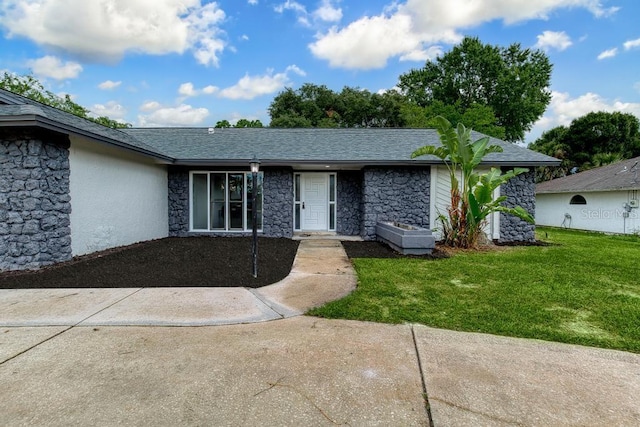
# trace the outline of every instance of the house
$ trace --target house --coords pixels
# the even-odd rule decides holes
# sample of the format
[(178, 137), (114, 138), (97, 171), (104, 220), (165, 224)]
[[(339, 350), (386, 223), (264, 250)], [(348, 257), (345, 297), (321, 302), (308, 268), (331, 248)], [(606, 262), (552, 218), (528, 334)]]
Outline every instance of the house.
[(536, 224), (604, 232), (629, 234), (640, 232), (640, 209), (638, 208), (640, 184), (640, 156), (609, 165), (589, 170), (538, 184), (536, 188)]
[[(442, 162), (434, 157), (409, 158), (415, 148), (440, 141), (434, 129), (236, 129), (172, 128), (110, 129), (0, 89), (0, 270), (31, 269), (104, 249), (162, 237), (203, 234), (219, 236), (246, 235), (252, 228), (252, 210), (257, 209), (259, 233), (271, 237), (291, 237), (299, 233), (322, 232), (374, 240), (376, 221), (393, 220), (426, 227), (437, 227), (437, 214), (448, 201), (448, 177)], [(556, 159), (495, 139), (505, 152), (488, 155), (484, 167), (530, 167), (557, 164)], [(533, 241), (534, 227), (508, 215), (494, 215), (488, 228), (492, 238), (505, 241)], [(519, 204), (533, 213), (535, 209), (533, 169), (504, 185), (499, 192), (508, 196), (508, 204)], [(249, 171), (249, 162), (256, 156), (262, 163), (255, 184)], [(253, 207), (250, 195), (254, 185), (258, 192), (258, 203)]]

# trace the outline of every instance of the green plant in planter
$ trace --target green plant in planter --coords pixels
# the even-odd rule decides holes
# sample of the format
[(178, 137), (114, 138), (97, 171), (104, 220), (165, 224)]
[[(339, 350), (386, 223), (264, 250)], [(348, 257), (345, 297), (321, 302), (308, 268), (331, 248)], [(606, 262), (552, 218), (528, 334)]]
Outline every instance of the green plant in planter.
[(435, 119), (441, 146), (424, 146), (414, 151), (410, 156), (414, 158), (424, 155), (433, 155), (443, 160), (448, 169), (451, 183), (451, 205), (447, 208), (448, 217), (442, 214), (438, 216), (443, 225), (443, 238), (446, 245), (463, 248), (471, 248), (476, 247), (488, 216), (494, 212), (503, 212), (514, 215), (532, 224), (535, 220), (526, 210), (519, 206), (512, 208), (502, 206), (507, 196), (493, 197), (494, 190), (512, 178), (529, 170), (524, 168), (515, 168), (503, 173), (498, 168), (493, 168), (487, 173), (477, 173), (476, 169), (487, 154), (504, 151), (497, 145), (489, 145), (489, 136), (471, 142), (471, 130), (460, 123), (455, 129), (448, 120), (438, 115)]

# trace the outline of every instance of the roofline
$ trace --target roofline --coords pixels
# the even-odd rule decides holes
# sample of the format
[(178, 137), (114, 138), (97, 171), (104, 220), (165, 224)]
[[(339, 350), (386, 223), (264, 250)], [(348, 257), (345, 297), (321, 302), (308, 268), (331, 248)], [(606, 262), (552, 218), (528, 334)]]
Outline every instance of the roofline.
[(574, 193), (572, 194), (581, 193), (608, 192), (611, 191), (629, 191), (640, 190), (640, 183), (638, 186), (634, 187), (605, 188), (601, 189), (587, 189), (555, 190), (544, 190), (534, 192), (537, 194), (563, 194)]
[[(312, 165), (325, 164), (338, 165), (385, 166), (409, 166), (432, 165), (441, 165), (445, 163), (441, 160), (393, 160), (389, 161), (379, 160), (342, 160), (320, 159), (309, 160), (291, 159), (260, 159), (261, 166), (281, 166), (302, 165)], [(248, 165), (252, 158), (244, 159), (175, 159), (173, 165), (186, 166), (243, 166)], [(480, 166), (511, 167), (534, 167), (550, 165), (554, 165), (557, 163), (545, 162), (523, 162), (506, 161), (502, 162), (482, 162)]]
[(105, 143), (111, 145), (164, 161), (172, 164), (175, 160), (174, 158), (141, 148), (133, 146), (123, 142), (74, 127), (66, 125), (51, 119), (35, 114), (26, 115), (0, 116), (0, 127), (27, 127), (31, 126), (40, 127), (45, 129), (63, 133), (71, 133), (83, 136), (94, 140), (98, 142)]

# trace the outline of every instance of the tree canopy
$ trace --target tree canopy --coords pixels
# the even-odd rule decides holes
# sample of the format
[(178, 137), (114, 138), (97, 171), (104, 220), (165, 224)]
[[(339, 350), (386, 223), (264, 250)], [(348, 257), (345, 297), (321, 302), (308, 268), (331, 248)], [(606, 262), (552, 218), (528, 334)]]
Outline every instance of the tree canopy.
[(509, 141), (523, 140), (525, 132), (531, 129), (533, 123), (541, 117), (550, 101), (551, 97), (549, 89), (552, 66), (545, 53), (538, 50), (522, 49), (518, 43), (505, 48), (484, 44), (477, 38), (465, 37), (461, 43), (433, 62), (428, 61), (423, 68), (412, 70), (400, 76), (398, 86), (410, 102), (422, 107), (428, 107), (439, 101), (446, 105), (456, 106), (457, 110), (463, 112), (475, 105), (479, 105), (491, 108), (496, 118), (496, 125), (504, 128), (505, 133), (504, 138)]
[(67, 94), (61, 97), (46, 89), (41, 82), (31, 75), (19, 76), (5, 72), (0, 80), (0, 88), (7, 90), (25, 97), (86, 119), (110, 128), (124, 128), (131, 127), (130, 124), (117, 121), (105, 116), (95, 117), (91, 116), (91, 111), (72, 101), (70, 96)]
[(561, 159), (563, 163), (558, 167), (546, 167), (539, 170), (537, 176), (538, 182), (564, 176), (570, 173), (601, 166), (625, 159), (640, 156), (640, 123), (637, 117), (629, 113), (611, 112), (601, 112), (589, 113), (572, 121), (568, 127), (559, 126), (545, 132), (534, 142), (529, 145), (530, 149)]
[(360, 88), (344, 87), (341, 92), (337, 93), (323, 85), (305, 84), (297, 90), (287, 88), (275, 97), (269, 108), (271, 119), (270, 126), (288, 128), (319, 127), (323, 128), (340, 127), (398, 127), (431, 128), (435, 127), (434, 117), (443, 116), (455, 125), (463, 122), (478, 131), (497, 138), (504, 138), (505, 134), (504, 129), (496, 124), (497, 120), (491, 108), (480, 104), (475, 104), (463, 109), (460, 104), (448, 105), (440, 101), (435, 101), (425, 108), (409, 101), (407, 97), (397, 91), (393, 90), (382, 93), (374, 93)]
[(396, 91), (389, 91), (381, 94), (372, 93), (365, 89), (345, 87), (338, 94), (324, 85), (317, 85), (310, 83), (305, 83), (297, 90), (287, 88), (276, 96), (269, 107), (269, 113), (271, 117), (270, 127), (321, 127), (325, 128), (336, 127), (401, 127), (403, 123), (400, 114), (400, 108), (404, 101), (403, 97)]

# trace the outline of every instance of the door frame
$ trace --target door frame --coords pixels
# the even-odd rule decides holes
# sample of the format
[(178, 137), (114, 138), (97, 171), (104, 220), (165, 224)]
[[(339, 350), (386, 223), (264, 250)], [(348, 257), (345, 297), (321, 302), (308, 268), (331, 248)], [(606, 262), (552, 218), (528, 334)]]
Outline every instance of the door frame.
[[(295, 232), (317, 231), (335, 232), (337, 221), (337, 172), (326, 172), (310, 171), (306, 172), (298, 171), (294, 171), (293, 180), (293, 227)], [(326, 178), (326, 220), (327, 228), (322, 230), (309, 230), (305, 229), (304, 224), (303, 206), (305, 201), (304, 186), (305, 177), (312, 175), (324, 175)]]

